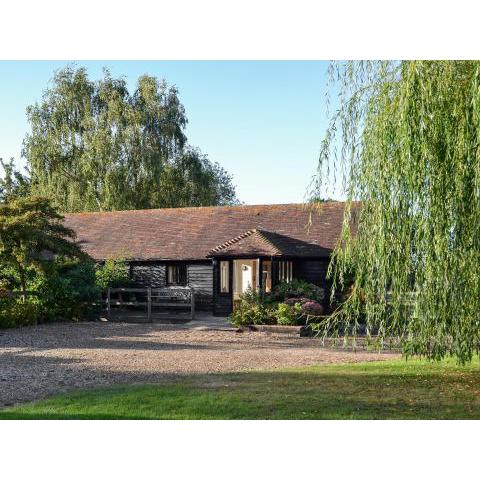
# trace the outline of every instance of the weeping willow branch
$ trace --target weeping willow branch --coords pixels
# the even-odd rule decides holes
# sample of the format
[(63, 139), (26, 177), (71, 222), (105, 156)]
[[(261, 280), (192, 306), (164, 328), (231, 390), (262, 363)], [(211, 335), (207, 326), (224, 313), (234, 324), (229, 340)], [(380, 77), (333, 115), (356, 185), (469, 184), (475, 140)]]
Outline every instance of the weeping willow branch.
[(341, 237), (333, 256), (330, 272), (333, 285), (332, 298), (336, 299), (351, 286), (347, 299), (333, 317), (322, 326), (323, 331), (342, 331), (345, 336), (356, 332), (354, 327), (359, 321), (382, 342), (394, 338), (399, 339), (407, 355), (423, 355), (437, 360), (451, 354), (461, 362), (469, 361), (480, 349), (480, 61), (405, 61), (401, 62), (348, 62), (333, 65), (330, 71), (333, 84), (338, 89), (340, 108), (333, 116), (323, 143), (316, 185), (319, 197), (324, 185), (337, 176), (342, 178), (348, 200)]

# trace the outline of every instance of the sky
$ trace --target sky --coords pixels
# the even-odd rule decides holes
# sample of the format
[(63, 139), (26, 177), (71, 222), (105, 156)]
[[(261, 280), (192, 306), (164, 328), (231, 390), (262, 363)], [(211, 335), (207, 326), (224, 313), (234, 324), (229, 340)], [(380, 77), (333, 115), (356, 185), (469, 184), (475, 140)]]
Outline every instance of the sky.
[[(146, 73), (166, 80), (168, 84), (176, 86), (188, 120), (186, 135), (190, 144), (199, 148), (213, 161), (217, 162), (232, 175), (239, 199), (246, 204), (262, 204), (302, 202), (317, 166), (321, 142), (326, 130), (327, 120), (325, 99), (328, 62), (314, 61), (85, 61), (78, 62), (57, 61), (0, 61), (0, 157), (6, 160), (13, 156), (20, 169), (26, 164), (21, 157), (22, 141), (29, 128), (26, 116), (27, 106), (39, 101), (55, 70), (71, 63), (87, 67), (91, 80), (102, 77), (102, 67), (108, 67), (114, 77), (124, 76), (132, 92), (139, 76)], [(340, 198), (338, 191), (325, 192), (334, 198)]]

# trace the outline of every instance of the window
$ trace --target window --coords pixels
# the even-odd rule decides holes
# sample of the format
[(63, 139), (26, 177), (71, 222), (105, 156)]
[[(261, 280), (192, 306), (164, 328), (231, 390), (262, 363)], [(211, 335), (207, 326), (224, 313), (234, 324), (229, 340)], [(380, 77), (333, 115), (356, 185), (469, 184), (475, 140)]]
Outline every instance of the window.
[(272, 284), (271, 273), (271, 261), (269, 260), (264, 260), (262, 264), (263, 265), (262, 280), (262, 288), (264, 289), (265, 293), (270, 293), (271, 291)]
[(167, 285), (187, 285), (187, 275), (186, 264), (173, 264), (167, 266)]
[(278, 268), (278, 275), (279, 281), (283, 281), (288, 283), (292, 281), (293, 277), (293, 262), (291, 261), (279, 261)]
[(220, 292), (223, 293), (228, 293), (229, 291), (229, 262), (227, 261), (221, 261), (220, 264)]

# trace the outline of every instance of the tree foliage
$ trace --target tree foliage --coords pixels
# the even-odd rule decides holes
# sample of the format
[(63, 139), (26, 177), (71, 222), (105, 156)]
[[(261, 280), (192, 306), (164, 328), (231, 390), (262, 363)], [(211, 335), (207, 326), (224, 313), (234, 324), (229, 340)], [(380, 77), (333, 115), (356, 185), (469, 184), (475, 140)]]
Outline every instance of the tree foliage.
[[(77, 320), (83, 318), (94, 310), (94, 303), (98, 301), (101, 287), (96, 283), (96, 267), (94, 261), (81, 251), (80, 247), (74, 242), (74, 232), (63, 225), (63, 218), (46, 198), (38, 197), (23, 197), (14, 196), (0, 204), (0, 327), (12, 327), (32, 324), (40, 321)], [(31, 295), (10, 296), (9, 291), (26, 293)]]
[(207, 156), (202, 154), (197, 149), (187, 148), (182, 154), (171, 161), (165, 168), (159, 181), (158, 188), (151, 193), (153, 204), (165, 207), (180, 207), (222, 205), (230, 205), (238, 203), (231, 177), (219, 164), (210, 162)]
[(188, 146), (184, 130), (187, 120), (184, 109), (179, 100), (176, 89), (152, 76), (141, 76), (133, 93), (129, 92), (124, 78), (115, 78), (105, 69), (103, 79), (94, 82), (89, 79), (85, 68), (76, 68), (69, 66), (55, 73), (51, 85), (44, 93), (41, 102), (29, 107), (27, 112), (32, 131), (25, 137), (23, 153), (27, 160), (32, 177), (32, 193), (51, 198), (62, 211), (92, 211), (223, 204), (237, 201), (230, 176), (205, 156)]
[(99, 313), (100, 288), (96, 283), (96, 266), (93, 260), (86, 257), (80, 258), (72, 258), (58, 257), (44, 264), (45, 268), (36, 274), (31, 283), (31, 289), (37, 294), (34, 298), (38, 308), (39, 316), (42, 321), (79, 320), (87, 318)]
[(29, 195), (30, 189), (30, 181), (28, 177), (22, 174), (15, 169), (14, 160), (12, 157), (9, 162), (5, 162), (0, 157), (0, 164), (4, 171), (4, 177), (0, 179), (0, 202), (5, 202), (17, 197), (24, 197)]
[(23, 292), (27, 290), (28, 280), (38, 272), (44, 271), (51, 262), (53, 256), (57, 255), (73, 258), (83, 258), (85, 255), (74, 241), (74, 232), (62, 224), (63, 217), (52, 207), (48, 199), (40, 197), (27, 197), (25, 198), (16, 198), (8, 202), (0, 203), (0, 268), (2, 272), (3, 287), (13, 289), (18, 285)]
[(128, 264), (123, 258), (107, 258), (103, 264), (97, 264), (95, 272), (97, 286), (103, 291), (110, 287), (127, 287), (131, 282), (129, 275)]
[(381, 341), (394, 337), (400, 338), (406, 354), (420, 354), (436, 359), (452, 354), (463, 363), (480, 351), (480, 61), (404, 61), (400, 62), (351, 62), (334, 64), (331, 69), (332, 79), (339, 92), (340, 108), (333, 115), (322, 149), (317, 190), (322, 191), (324, 182), (339, 174), (343, 177), (348, 198), (342, 237), (335, 251), (330, 270), (334, 285), (334, 295), (346, 287), (348, 276), (354, 276), (351, 293), (342, 308), (324, 324), (324, 328), (356, 332), (359, 317), (364, 316), (368, 333), (377, 332)]

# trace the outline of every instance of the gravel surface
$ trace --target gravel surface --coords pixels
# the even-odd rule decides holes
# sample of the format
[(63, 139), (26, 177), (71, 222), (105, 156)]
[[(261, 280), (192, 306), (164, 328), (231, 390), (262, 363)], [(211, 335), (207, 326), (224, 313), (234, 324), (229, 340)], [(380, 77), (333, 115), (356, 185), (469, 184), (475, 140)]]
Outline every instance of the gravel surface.
[(78, 388), (88, 388), (121, 383), (160, 382), (186, 374), (239, 371), (249, 369), (260, 369), (310, 365), (314, 364), (371, 361), (392, 358), (394, 354), (359, 352), (322, 348), (318, 340), (289, 335), (254, 332), (236, 332), (232, 330), (194, 329), (186, 327), (155, 324), (128, 324), (99, 322), (95, 323), (55, 324), (0, 331), (0, 407), (37, 399)]

